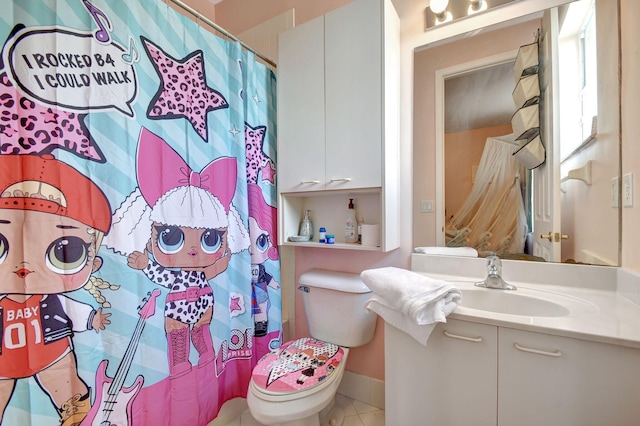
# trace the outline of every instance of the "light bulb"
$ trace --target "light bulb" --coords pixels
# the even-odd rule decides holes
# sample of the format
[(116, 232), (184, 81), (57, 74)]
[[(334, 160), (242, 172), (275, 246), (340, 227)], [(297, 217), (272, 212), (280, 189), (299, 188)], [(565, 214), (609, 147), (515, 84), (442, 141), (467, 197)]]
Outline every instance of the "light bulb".
[(471, 15), (478, 12), (487, 10), (487, 2), (483, 0), (471, 0), (467, 11), (468, 15)]
[(429, 7), (434, 14), (439, 15), (443, 13), (446, 9), (448, 5), (449, 0), (431, 0)]
[(453, 21), (453, 17), (451, 12), (445, 10), (441, 13), (440, 14), (436, 14), (435, 18), (435, 25), (438, 25)]

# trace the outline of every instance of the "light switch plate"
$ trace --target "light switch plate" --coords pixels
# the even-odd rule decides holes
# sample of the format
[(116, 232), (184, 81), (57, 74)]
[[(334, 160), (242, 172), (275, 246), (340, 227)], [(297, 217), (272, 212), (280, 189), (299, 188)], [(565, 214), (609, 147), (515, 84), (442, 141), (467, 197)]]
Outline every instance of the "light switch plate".
[(624, 174), (622, 180), (622, 207), (633, 207), (633, 173), (629, 172), (631, 173)]
[(619, 177), (615, 177), (611, 179), (611, 207), (616, 208), (618, 208), (619, 204)]
[(429, 213), (434, 211), (434, 209), (433, 204), (434, 204), (433, 200), (421, 200), (421, 212), (424, 213)]

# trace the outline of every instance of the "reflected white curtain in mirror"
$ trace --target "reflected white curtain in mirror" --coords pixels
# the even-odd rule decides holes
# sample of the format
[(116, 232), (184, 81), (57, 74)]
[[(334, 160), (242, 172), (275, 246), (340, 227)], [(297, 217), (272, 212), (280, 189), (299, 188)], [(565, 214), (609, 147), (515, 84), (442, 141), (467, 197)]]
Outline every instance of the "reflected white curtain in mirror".
[(517, 147), (514, 143), (514, 135), (487, 138), (474, 183), (470, 193), (461, 206), (445, 224), (445, 239), (447, 247), (475, 247), (481, 255), (490, 251), (499, 255), (524, 253), (524, 248), (528, 227), (521, 186), (522, 166), (512, 155)]

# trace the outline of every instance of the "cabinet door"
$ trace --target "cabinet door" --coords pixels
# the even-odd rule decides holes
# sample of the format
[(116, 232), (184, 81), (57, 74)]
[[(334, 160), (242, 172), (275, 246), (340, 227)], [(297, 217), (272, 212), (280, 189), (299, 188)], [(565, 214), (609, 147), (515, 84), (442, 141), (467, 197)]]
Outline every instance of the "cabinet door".
[(326, 153), (327, 189), (338, 189), (376, 187), (382, 186), (381, 171), (382, 132), (384, 120), (382, 109), (383, 29), (382, 0), (356, 0), (325, 15)]
[(436, 325), (425, 347), (408, 335), (385, 322), (385, 406), (386, 424), (408, 426), (496, 426), (497, 367), (496, 363), (497, 349), (497, 327), (449, 319), (447, 323)]
[(278, 165), (278, 186), (280, 192), (312, 191), (325, 189), (325, 132), (324, 111), (325, 107), (324, 82), (324, 17), (322, 16), (280, 34), (279, 41), (278, 68)]
[(637, 425), (640, 415), (640, 350), (619, 346), (509, 329), (499, 328), (498, 414), (498, 425), (593, 426)]

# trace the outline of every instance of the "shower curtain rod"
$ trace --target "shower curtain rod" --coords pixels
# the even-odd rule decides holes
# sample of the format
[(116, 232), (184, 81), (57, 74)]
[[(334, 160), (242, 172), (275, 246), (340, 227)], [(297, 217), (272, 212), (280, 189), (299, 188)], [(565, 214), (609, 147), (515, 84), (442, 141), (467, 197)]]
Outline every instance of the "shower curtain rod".
[(243, 48), (253, 53), (273, 68), (277, 68), (276, 63), (271, 60), (258, 52), (254, 49), (223, 28), (204, 16), (196, 10), (186, 4), (180, 0), (170, 0), (170, 1), (193, 15), (199, 20), (205, 23), (211, 27), (215, 30), (221, 33), (232, 40), (240, 43)]

